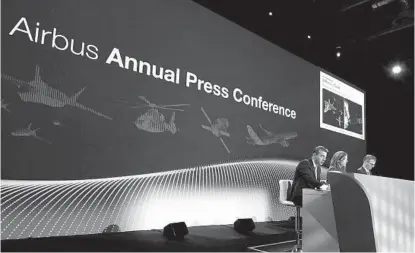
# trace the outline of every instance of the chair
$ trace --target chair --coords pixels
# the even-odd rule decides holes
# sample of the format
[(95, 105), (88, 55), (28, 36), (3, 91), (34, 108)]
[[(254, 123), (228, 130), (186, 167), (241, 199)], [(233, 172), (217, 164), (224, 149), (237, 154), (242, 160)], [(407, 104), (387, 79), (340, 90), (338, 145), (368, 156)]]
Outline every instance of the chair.
[(279, 183), (280, 190), (279, 193), (279, 200), (282, 205), (296, 207), (295, 227), (296, 237), (296, 245), (291, 249), (286, 251), (297, 252), (302, 252), (301, 237), (302, 232), (300, 226), (300, 209), (301, 211), (300, 206), (296, 206), (293, 202), (288, 200), (289, 193), (291, 192), (292, 180), (280, 180)]

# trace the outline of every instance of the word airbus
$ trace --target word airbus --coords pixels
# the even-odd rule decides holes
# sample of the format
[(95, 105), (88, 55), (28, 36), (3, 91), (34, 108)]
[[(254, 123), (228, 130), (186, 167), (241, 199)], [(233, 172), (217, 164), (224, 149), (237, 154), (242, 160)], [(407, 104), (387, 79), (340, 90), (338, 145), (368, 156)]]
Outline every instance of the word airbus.
[(52, 48), (62, 51), (68, 50), (69, 47), (71, 52), (75, 55), (81, 56), (85, 56), (92, 60), (98, 60), (98, 48), (94, 45), (91, 44), (87, 45), (83, 42), (79, 43), (75, 43), (75, 39), (69, 39), (65, 36), (59, 33), (55, 27), (52, 31), (48, 31), (44, 29), (40, 29), (40, 23), (36, 21), (36, 27), (31, 29), (30, 29), (27, 21), (25, 17), (22, 17), (16, 24), (13, 28), (9, 33), (10, 36), (13, 36), (16, 32), (20, 32), (27, 35), (28, 38), (31, 42), (43, 44), (50, 43)]

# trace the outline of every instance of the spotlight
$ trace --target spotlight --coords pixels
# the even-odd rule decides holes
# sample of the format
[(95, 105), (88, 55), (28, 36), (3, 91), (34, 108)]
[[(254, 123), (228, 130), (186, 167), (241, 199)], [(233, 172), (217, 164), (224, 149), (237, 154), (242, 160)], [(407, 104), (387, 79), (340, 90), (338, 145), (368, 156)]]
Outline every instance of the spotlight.
[(406, 75), (408, 71), (407, 72), (407, 67), (405, 63), (401, 61), (396, 61), (394, 62), (387, 65), (389, 66), (384, 66), (385, 71), (387, 72), (390, 77), (396, 80), (403, 80), (403, 79)]
[(274, 14), (271, 12), (269, 12), (269, 16), (272, 16)]
[(340, 58), (341, 54), (342, 53), (338, 51), (336, 54), (336, 57), (339, 58)]
[(401, 73), (402, 71), (402, 67), (399, 65), (394, 65), (392, 68), (392, 73), (395, 75), (397, 75)]
[(308, 35), (307, 38), (310, 39), (311, 39), (311, 35)]

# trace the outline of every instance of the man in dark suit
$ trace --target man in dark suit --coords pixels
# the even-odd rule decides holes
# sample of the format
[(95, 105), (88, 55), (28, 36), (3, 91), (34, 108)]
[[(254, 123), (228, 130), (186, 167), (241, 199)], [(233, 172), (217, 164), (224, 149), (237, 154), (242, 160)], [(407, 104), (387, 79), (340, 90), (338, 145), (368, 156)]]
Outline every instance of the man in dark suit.
[(326, 188), (327, 186), (320, 182), (321, 170), (320, 166), (325, 162), (327, 155), (328, 151), (329, 150), (322, 146), (318, 146), (313, 151), (311, 159), (306, 159), (302, 161), (297, 165), (292, 186), (290, 198), (293, 203), (299, 206), (302, 206), (302, 189), (307, 188), (315, 189), (316, 188)]
[(363, 163), (361, 167), (357, 169), (357, 173), (369, 175), (372, 175), (371, 170), (375, 167), (376, 163), (376, 157), (372, 155), (366, 155), (363, 160)]

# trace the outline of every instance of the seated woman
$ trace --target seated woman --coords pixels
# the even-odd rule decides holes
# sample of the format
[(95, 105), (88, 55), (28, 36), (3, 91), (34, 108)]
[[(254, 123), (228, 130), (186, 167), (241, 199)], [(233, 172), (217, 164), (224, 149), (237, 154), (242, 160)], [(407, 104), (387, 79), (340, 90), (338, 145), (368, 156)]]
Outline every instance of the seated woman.
[(337, 151), (333, 156), (331, 160), (329, 168), (329, 172), (332, 171), (339, 171), (345, 173), (346, 173), (346, 166), (348, 162), (348, 155), (346, 152), (342, 151)]
[[(337, 151), (332, 157), (329, 168), (328, 172), (334, 171), (338, 171), (344, 173), (346, 173), (346, 167), (348, 160), (348, 156), (346, 152), (342, 151)], [(326, 183), (330, 184), (331, 183), (327, 180), (328, 182)], [(328, 177), (327, 178), (328, 180)]]

